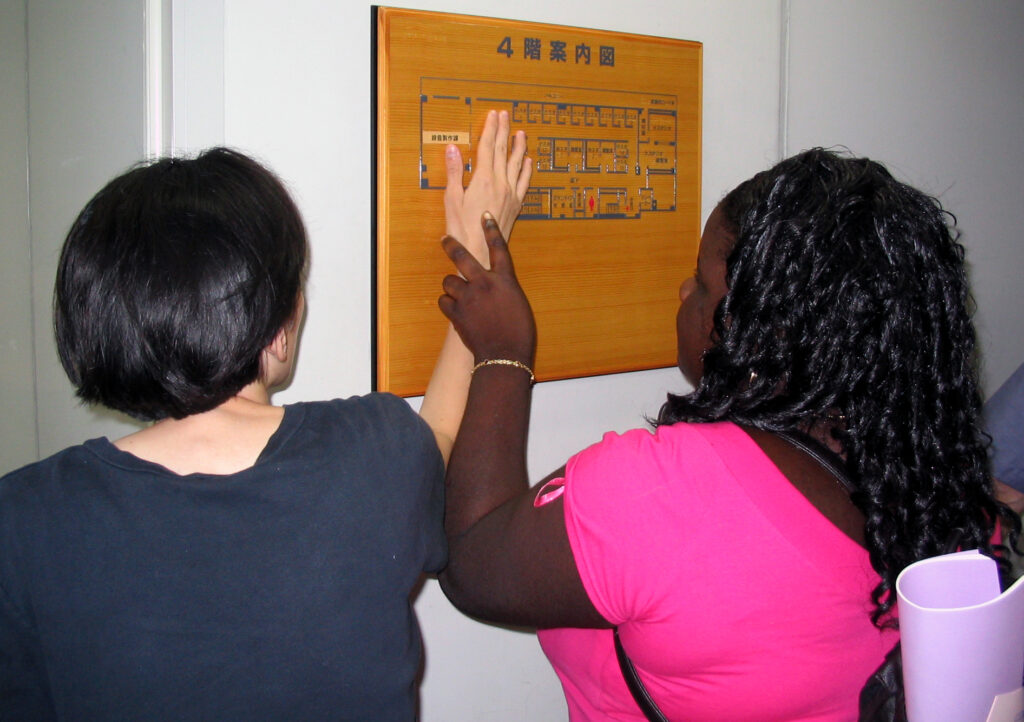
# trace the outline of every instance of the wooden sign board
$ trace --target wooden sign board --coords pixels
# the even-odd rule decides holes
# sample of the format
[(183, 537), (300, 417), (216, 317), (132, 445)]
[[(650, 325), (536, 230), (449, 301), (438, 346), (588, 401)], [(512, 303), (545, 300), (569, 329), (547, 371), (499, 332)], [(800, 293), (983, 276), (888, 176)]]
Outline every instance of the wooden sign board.
[(509, 110), (513, 131), (524, 128), (534, 169), (531, 188), (510, 240), (519, 278), (533, 306), (538, 328), (537, 379), (546, 380), (671, 366), (676, 363), (675, 317), (680, 283), (693, 272), (700, 235), (700, 192), (702, 45), (694, 42), (524, 22), (376, 7), (376, 303), (375, 388), (403, 395), (423, 394), (448, 324), (436, 306), (442, 278), (453, 269), (438, 244), (445, 228), (442, 199), (445, 181), (444, 150), (448, 142), (460, 145), (468, 170), (488, 109)]

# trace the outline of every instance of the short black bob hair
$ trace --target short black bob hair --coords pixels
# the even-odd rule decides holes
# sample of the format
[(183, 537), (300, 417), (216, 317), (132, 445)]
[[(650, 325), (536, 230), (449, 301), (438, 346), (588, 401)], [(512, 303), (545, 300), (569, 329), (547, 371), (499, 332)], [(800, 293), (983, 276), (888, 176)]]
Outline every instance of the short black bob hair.
[(54, 320), (57, 349), (64, 368), (82, 401), (101, 404), (143, 420), (183, 417), (213, 409), (260, 376), (262, 351), (294, 314), (304, 280), (307, 260), (307, 240), (300, 214), (281, 181), (273, 173), (246, 155), (226, 148), (213, 148), (192, 159), (166, 158), (140, 165), (112, 180), (89, 201), (70, 228), (61, 253), (54, 294)]

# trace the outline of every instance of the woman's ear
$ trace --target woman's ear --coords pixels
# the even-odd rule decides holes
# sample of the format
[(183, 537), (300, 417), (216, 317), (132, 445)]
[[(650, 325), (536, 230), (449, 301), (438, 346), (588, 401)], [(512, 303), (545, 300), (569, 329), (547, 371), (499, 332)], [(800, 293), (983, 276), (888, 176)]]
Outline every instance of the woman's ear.
[(281, 328), (270, 343), (265, 349), (265, 353), (280, 363), (284, 363), (288, 361), (289, 346), (287, 325)]
[(304, 310), (304, 295), (300, 290), (292, 316), (288, 318), (269, 344), (264, 349), (261, 359), (261, 377), (272, 378), (274, 374), (274, 363), (288, 365), (294, 352), (298, 337), (297, 330), (301, 323)]
[(298, 294), (294, 310), (290, 317), (285, 322), (272, 341), (267, 347), (266, 351), (279, 361), (283, 363), (287, 361), (289, 352), (294, 350), (289, 347), (289, 334), (293, 334), (301, 323), (304, 310), (304, 295), (301, 290)]

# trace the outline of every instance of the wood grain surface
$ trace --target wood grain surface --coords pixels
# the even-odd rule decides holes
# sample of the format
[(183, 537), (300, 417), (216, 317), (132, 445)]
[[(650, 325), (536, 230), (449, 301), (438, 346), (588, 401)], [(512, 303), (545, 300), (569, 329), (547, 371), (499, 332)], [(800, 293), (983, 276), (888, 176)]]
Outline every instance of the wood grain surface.
[(423, 394), (447, 325), (436, 304), (442, 278), (451, 268), (438, 243), (443, 233), (444, 148), (449, 141), (459, 144), (469, 167), (487, 110), (509, 109), (513, 131), (524, 128), (535, 167), (530, 191), (510, 241), (519, 277), (533, 305), (538, 327), (537, 379), (546, 380), (671, 366), (676, 362), (675, 323), (679, 283), (693, 272), (700, 232), (701, 78), (702, 46), (695, 42), (523, 22), (387, 8), (377, 8), (376, 225), (376, 388), (406, 396)]

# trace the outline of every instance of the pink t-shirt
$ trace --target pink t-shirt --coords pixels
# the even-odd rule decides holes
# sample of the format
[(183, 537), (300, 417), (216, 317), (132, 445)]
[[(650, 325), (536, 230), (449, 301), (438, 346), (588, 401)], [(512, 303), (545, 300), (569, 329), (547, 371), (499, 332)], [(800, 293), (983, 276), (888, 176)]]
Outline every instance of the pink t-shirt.
[[(564, 496), (566, 528), (583, 584), (597, 611), (619, 628), (623, 644), (654, 699), (671, 720), (856, 720), (858, 691), (898, 638), (894, 631), (881, 632), (870, 623), (871, 592), (880, 579), (870, 566), (867, 552), (835, 527), (788, 482), (750, 437), (732, 423), (685, 424), (606, 435), (602, 441), (572, 458), (567, 465)], [(540, 641), (563, 684), (571, 720), (643, 720), (622, 679), (609, 630), (555, 629), (539, 632)]]

